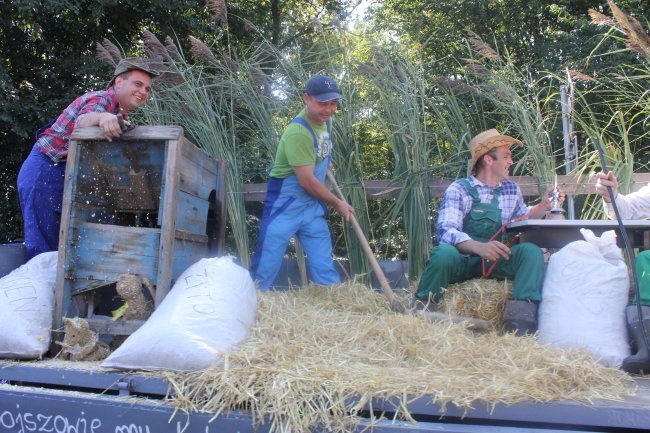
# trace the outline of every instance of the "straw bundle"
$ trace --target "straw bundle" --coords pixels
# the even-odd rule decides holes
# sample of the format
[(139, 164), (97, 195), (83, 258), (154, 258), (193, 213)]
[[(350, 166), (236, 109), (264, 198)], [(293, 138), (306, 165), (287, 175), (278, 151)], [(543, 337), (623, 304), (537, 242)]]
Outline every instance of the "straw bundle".
[(87, 320), (80, 318), (67, 318), (63, 317), (65, 328), (64, 338), (62, 342), (55, 342), (62, 347), (61, 354), (62, 358), (72, 361), (92, 361), (101, 360), (107, 357), (110, 351), (107, 345), (99, 340), (99, 335), (90, 329)]
[(634, 391), (627, 376), (617, 370), (605, 368), (584, 353), (575, 351), (562, 351), (541, 345), (532, 337), (499, 336), (495, 333), (476, 336), (460, 325), (430, 323), (411, 316), (392, 313), (381, 295), (358, 284), (331, 288), (306, 289), (297, 291), (262, 293), (259, 298), (258, 318), (251, 335), (236, 351), (225, 353), (222, 364), (195, 374), (169, 377), (175, 394), (172, 401), (180, 411), (207, 411), (215, 416), (233, 409), (249, 409), (258, 423), (269, 422), (272, 432), (309, 431), (318, 426), (325, 430), (346, 431), (355, 425), (357, 413), (373, 398), (401, 397), (402, 406), (395, 409), (397, 416), (411, 419), (406, 407), (409, 398), (424, 396), (444, 406), (449, 403), (468, 408), (478, 400), (491, 404), (525, 401), (544, 402), (559, 399), (585, 401), (598, 398), (617, 399)]
[(477, 318), (488, 321), (495, 329), (499, 329), (502, 325), (506, 302), (509, 298), (512, 286), (511, 282), (507, 281), (498, 281), (494, 279), (485, 279), (481, 278), (469, 280), (461, 283), (450, 285), (445, 291), (445, 296), (443, 302), (442, 309), (454, 315)]

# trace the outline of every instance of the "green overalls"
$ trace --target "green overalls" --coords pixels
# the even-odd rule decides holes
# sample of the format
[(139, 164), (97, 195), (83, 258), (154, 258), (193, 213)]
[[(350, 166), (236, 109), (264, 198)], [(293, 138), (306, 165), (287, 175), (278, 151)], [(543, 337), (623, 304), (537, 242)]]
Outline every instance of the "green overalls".
[[(455, 246), (447, 244), (441, 244), (433, 248), (415, 295), (418, 299), (426, 302), (430, 296), (433, 301), (440, 302), (444, 291), (450, 284), (457, 283), (482, 276), (482, 260), (480, 256), (463, 256)], [(543, 253), (539, 247), (528, 242), (512, 245), (510, 260), (500, 258), (489, 277), (499, 280), (509, 279), (513, 281), (512, 298), (518, 300), (541, 301), (540, 290), (543, 282), (544, 270)], [(481, 203), (478, 192), (464, 179), (460, 181), (472, 197), (472, 207), (463, 220), (463, 231), (476, 241), (487, 242), (502, 226), (499, 204), (500, 188), (495, 188), (491, 203)], [(486, 270), (494, 262), (487, 261)]]

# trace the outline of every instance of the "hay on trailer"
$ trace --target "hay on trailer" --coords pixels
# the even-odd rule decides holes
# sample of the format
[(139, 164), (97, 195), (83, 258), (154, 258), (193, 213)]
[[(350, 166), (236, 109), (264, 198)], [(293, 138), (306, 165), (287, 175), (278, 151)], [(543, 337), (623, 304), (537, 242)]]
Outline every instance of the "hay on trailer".
[(493, 328), (497, 329), (501, 329), (503, 322), (505, 309), (505, 305), (510, 296), (512, 285), (510, 281), (498, 281), (494, 279), (490, 279), (476, 278), (461, 283), (453, 284), (446, 288), (444, 297), (441, 306), (442, 310), (454, 315), (477, 318), (488, 321)]
[(402, 404), (395, 408), (396, 416), (411, 420), (407, 408), (409, 398), (424, 397), (445, 407), (449, 402), (466, 409), (478, 401), (491, 405), (524, 401), (545, 402), (559, 399), (586, 402), (595, 399), (619, 400), (635, 391), (632, 380), (620, 371), (603, 367), (585, 352), (561, 350), (542, 345), (533, 337), (518, 337), (496, 333), (474, 334), (461, 325), (428, 322), (409, 315), (401, 315), (390, 311), (384, 296), (360, 285), (345, 285), (332, 288), (317, 288), (260, 294), (257, 320), (250, 337), (236, 350), (225, 353), (222, 364), (195, 374), (169, 376), (175, 395), (170, 400), (182, 411), (205, 411), (217, 415), (235, 409), (249, 409), (258, 422), (270, 422), (272, 432), (308, 431), (317, 426), (334, 431), (347, 431), (359, 420), (354, 416), (373, 398), (397, 397)]
[(62, 342), (56, 341), (56, 344), (60, 345), (62, 349), (60, 353), (62, 358), (72, 361), (94, 361), (101, 360), (107, 357), (110, 351), (107, 345), (99, 340), (99, 335), (90, 328), (88, 322), (82, 318), (68, 318), (64, 317), (63, 320), (65, 326), (64, 331), (64, 338)]
[[(145, 297), (143, 291), (143, 281), (139, 276), (130, 274), (121, 274), (116, 284), (116, 291), (125, 302), (126, 307), (122, 316), (125, 320), (146, 320), (151, 314), (153, 310), (153, 302)], [(147, 290), (151, 290), (147, 284)], [(147, 282), (150, 286), (151, 282)]]

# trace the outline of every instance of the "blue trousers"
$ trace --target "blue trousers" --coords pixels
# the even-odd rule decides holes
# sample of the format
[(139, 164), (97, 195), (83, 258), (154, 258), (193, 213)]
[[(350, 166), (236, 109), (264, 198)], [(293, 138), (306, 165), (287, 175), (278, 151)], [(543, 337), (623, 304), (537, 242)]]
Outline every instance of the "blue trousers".
[(252, 263), (251, 272), (253, 278), (258, 282), (260, 290), (268, 290), (272, 285), (279, 271), (288, 243), (292, 236), (297, 236), (306, 254), (308, 270), (312, 280), (319, 284), (328, 285), (340, 282), (340, 276), (333, 263), (331, 235), (325, 217), (323, 207), (318, 201), (313, 200), (311, 205), (296, 205), (292, 203), (285, 207), (281, 206), (268, 215), (264, 217), (261, 224), (259, 244)]
[(66, 161), (54, 163), (50, 158), (40, 153), (36, 144), (24, 162), (19, 173), (17, 182), (19, 199), (24, 221), (24, 235), (27, 260), (43, 252), (54, 251), (58, 249)]

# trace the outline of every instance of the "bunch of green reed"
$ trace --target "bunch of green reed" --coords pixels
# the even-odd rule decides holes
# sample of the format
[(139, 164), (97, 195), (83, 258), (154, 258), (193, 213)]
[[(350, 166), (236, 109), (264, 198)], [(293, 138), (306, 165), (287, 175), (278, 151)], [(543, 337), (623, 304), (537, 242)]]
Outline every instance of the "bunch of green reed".
[[(650, 38), (637, 20), (621, 10), (613, 1), (608, 0), (613, 17), (609, 17), (592, 9), (590, 13), (593, 25), (604, 26), (608, 29), (601, 42), (586, 61), (588, 66), (592, 57), (621, 55), (622, 50), (614, 48), (604, 53), (597, 52), (605, 40), (613, 39), (618, 43), (625, 43), (628, 49), (638, 53), (638, 62), (621, 62), (610, 70), (600, 70), (597, 77), (580, 74), (589, 84), (576, 92), (576, 101), (575, 122), (588, 139), (585, 143), (580, 162), (580, 172), (588, 177), (601, 163), (594, 142), (599, 139), (603, 149), (607, 168), (615, 173), (619, 182), (621, 192), (626, 193), (632, 190), (632, 178), (635, 168), (642, 166), (648, 160), (635, 161), (635, 155), (643, 156), (647, 148), (647, 142), (650, 132), (647, 128), (647, 123), (650, 118), (650, 106), (647, 101), (650, 89)], [(602, 217), (603, 213), (599, 197), (594, 198), (585, 202), (583, 211), (585, 216), (591, 218)]]
[(427, 110), (427, 87), (422, 64), (416, 64), (405, 58), (397, 57), (392, 61), (386, 52), (376, 48), (373, 61), (359, 65), (359, 72), (372, 82), (375, 90), (372, 96), (376, 97), (376, 103), (373, 107), (379, 126), (391, 148), (394, 160), (394, 169), (393, 178), (401, 181), (402, 185), (398, 196), (392, 204), (388, 213), (389, 227), (386, 236), (390, 237), (395, 223), (401, 219), (404, 225), (408, 243), (407, 254), (409, 265), (408, 273), (410, 278), (418, 278), (426, 263), (426, 254), (432, 247), (430, 215), (429, 172), (429, 162), (432, 138), (429, 129), (430, 120)]
[[(363, 119), (362, 112), (365, 105), (355, 78), (350, 73), (352, 69), (350, 57), (358, 46), (353, 38), (346, 32), (340, 32), (337, 37), (328, 45), (332, 60), (331, 70), (342, 69), (344, 72), (339, 81), (341, 91), (344, 98), (339, 101), (339, 108), (332, 125), (334, 148), (332, 159), (336, 171), (335, 176), (346, 201), (355, 209), (357, 222), (368, 240), (372, 243), (372, 235), (368, 207), (363, 182), (364, 176), (361, 155), (362, 151), (359, 136), (359, 129)], [(370, 268), (368, 260), (364, 253), (357, 235), (350, 224), (343, 224), (342, 233), (344, 237), (351, 273), (357, 276), (357, 282), (370, 284)]]
[[(212, 59), (204, 65), (190, 63), (179, 48), (170, 41), (164, 47), (152, 33), (146, 38), (145, 43), (150, 55), (159, 53), (166, 68), (164, 75), (173, 78), (157, 80), (156, 89), (145, 111), (150, 124), (177, 124), (182, 126), (188, 139), (204, 150), (215, 159), (226, 161), (228, 169), (227, 178), (228, 197), (227, 204), (228, 218), (237, 252), (244, 266), (249, 265), (247, 218), (244, 204), (242, 176), (240, 170), (238, 140), (231, 108), (232, 100), (230, 91), (232, 84), (220, 63)], [(165, 52), (174, 52), (173, 56), (164, 56)]]
[(500, 121), (502, 133), (508, 133), (517, 137), (524, 143), (524, 148), (517, 153), (513, 174), (532, 174), (540, 181), (540, 185), (552, 186), (556, 169), (551, 134), (559, 115), (558, 110), (549, 110), (548, 96), (551, 92), (543, 86), (544, 80), (535, 78), (527, 71), (516, 66), (507, 51), (503, 54), (492, 48), (475, 34), (470, 31), (468, 39), (472, 48), (474, 57), (466, 60), (466, 72), (471, 86), (479, 91), (493, 109), (492, 116)]

